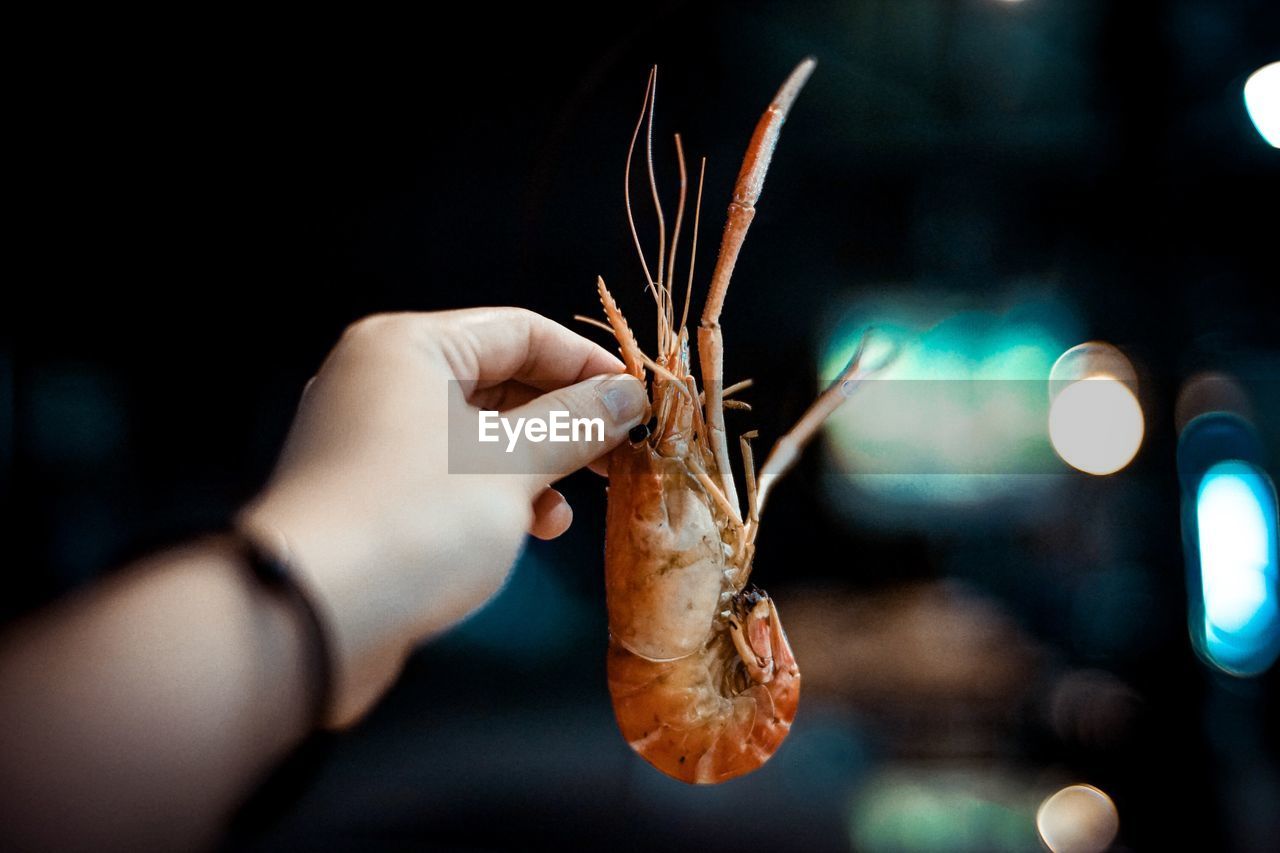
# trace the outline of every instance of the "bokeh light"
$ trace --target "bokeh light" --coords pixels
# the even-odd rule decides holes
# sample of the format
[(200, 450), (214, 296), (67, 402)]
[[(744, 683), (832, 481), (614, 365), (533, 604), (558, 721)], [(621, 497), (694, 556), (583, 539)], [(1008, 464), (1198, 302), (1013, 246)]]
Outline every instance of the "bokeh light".
[(850, 839), (853, 849), (867, 853), (914, 851), (918, 853), (995, 853), (1029, 850), (1036, 844), (1032, 818), (1035, 803), (1026, 780), (997, 769), (937, 771), (891, 765), (855, 792), (850, 809)]
[(1050, 437), (1055, 450), (1063, 460), (1076, 469), (1095, 475), (1111, 474), (1124, 468), (1135, 456), (1141, 444), (1144, 432), (1144, 423), (1140, 404), (1126, 385), (1112, 377), (1091, 377), (1072, 383), (1060, 392), (1051, 405), (1049, 417)]
[(1276, 499), (1268, 476), (1257, 468), (1241, 461), (1225, 461), (1211, 467), (1203, 478), (1197, 495), (1196, 512), (1207, 650), (1213, 659), (1232, 667), (1246, 666), (1253, 650), (1273, 639), (1280, 630), (1277, 595)]
[(1272, 480), (1259, 463), (1265, 452), (1251, 423), (1233, 412), (1206, 412), (1188, 422), (1179, 439), (1178, 464), (1183, 493), (1184, 549), (1187, 557), (1189, 624), (1193, 644), (1203, 660), (1222, 672), (1241, 677), (1255, 676), (1268, 669), (1280, 653), (1280, 597), (1277, 560), (1277, 498)]
[(1036, 823), (1042, 842), (1054, 853), (1100, 853), (1108, 848), (1118, 833), (1119, 819), (1117, 809), (1109, 796), (1092, 785), (1077, 784), (1065, 787), (1044, 800), (1036, 814)]
[(1026, 508), (1035, 504), (1023, 499), (1049, 485), (1040, 478), (1013, 475), (1054, 472), (1056, 464), (1045, 427), (1047, 403), (1042, 391), (1056, 356), (1077, 331), (1073, 310), (1059, 300), (1026, 288), (1005, 299), (983, 304), (945, 292), (861, 299), (837, 322), (820, 355), (823, 377), (835, 376), (869, 329), (872, 337), (896, 348), (897, 359), (859, 388), (853, 403), (840, 409), (828, 423), (827, 434), (838, 504), (851, 508), (858, 517), (881, 525), (934, 526), (947, 523), (939, 508), (963, 511), (1001, 499), (1020, 499)]
[(1055, 363), (1050, 374), (1049, 436), (1055, 451), (1063, 461), (1077, 469), (1095, 475), (1112, 474), (1128, 465), (1140, 448), (1145, 430), (1141, 405), (1136, 396), (1136, 375), (1130, 362), (1117, 348), (1104, 342), (1090, 341), (1073, 347), (1062, 354)]
[(1252, 422), (1254, 410), (1248, 394), (1236, 377), (1229, 373), (1220, 371), (1201, 371), (1190, 376), (1182, 385), (1175, 404), (1175, 425), (1179, 433), (1196, 417), (1207, 412), (1231, 412), (1247, 421)]
[(1247, 110), (1255, 127), (1263, 138), (1273, 147), (1280, 147), (1280, 62), (1273, 62), (1257, 70), (1246, 80), (1243, 93)]

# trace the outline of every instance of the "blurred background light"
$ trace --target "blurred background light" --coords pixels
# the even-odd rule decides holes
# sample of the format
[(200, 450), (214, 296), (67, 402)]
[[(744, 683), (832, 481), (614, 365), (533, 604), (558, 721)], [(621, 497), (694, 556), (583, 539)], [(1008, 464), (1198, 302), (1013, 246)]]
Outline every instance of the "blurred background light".
[(1049, 417), (1050, 436), (1055, 450), (1063, 460), (1076, 469), (1095, 475), (1112, 474), (1124, 468), (1135, 456), (1142, 442), (1144, 426), (1141, 408), (1133, 393), (1120, 381), (1107, 377), (1092, 377), (1073, 383), (1062, 391), (1051, 405)]
[(1100, 853), (1110, 846), (1118, 831), (1119, 821), (1116, 807), (1108, 795), (1093, 786), (1077, 784), (1065, 787), (1044, 800), (1036, 814), (1036, 825), (1045, 846), (1055, 853)]
[(1244, 98), (1247, 110), (1254, 125), (1262, 137), (1273, 147), (1280, 147), (1280, 62), (1273, 62), (1255, 71), (1246, 81), (1244, 88)]
[(854, 795), (850, 812), (850, 839), (855, 850), (870, 853), (909, 851), (916, 853), (939, 853), (1021, 851), (1035, 847), (1033, 823), (1034, 798), (1030, 798), (1028, 781), (999, 768), (938, 771), (903, 765), (891, 765), (867, 783)]
[[(1042, 389), (1057, 355), (1076, 332), (1074, 311), (1059, 300), (1023, 288), (1003, 300), (975, 300), (970, 294), (920, 291), (876, 298), (865, 294), (829, 333), (819, 359), (823, 377), (835, 376), (868, 330), (885, 346), (896, 346), (898, 358), (860, 387), (853, 403), (839, 410), (827, 426), (828, 447), (834, 463), (833, 489), (864, 518), (874, 512), (878, 523), (940, 523), (933, 509), (988, 506), (991, 500), (1028, 495), (1046, 484), (1016, 474), (1054, 472), (1056, 465), (1045, 428), (1046, 406)], [(868, 499), (864, 507), (848, 490), (849, 486)]]
[(1175, 426), (1180, 433), (1189, 422), (1199, 415), (1209, 412), (1231, 412), (1249, 422), (1253, 421), (1254, 407), (1244, 387), (1232, 374), (1220, 371), (1202, 371), (1194, 374), (1185, 381), (1179, 391), (1175, 406)]
[(1280, 594), (1277, 589), (1277, 500), (1272, 480), (1259, 464), (1263, 449), (1251, 424), (1233, 413), (1211, 412), (1195, 417), (1180, 435), (1178, 461), (1184, 496), (1183, 521), (1188, 574), (1189, 625), (1194, 645), (1201, 657), (1216, 669), (1237, 676), (1255, 676), (1267, 670), (1280, 652)]
[(1207, 650), (1214, 660), (1233, 668), (1251, 669), (1258, 664), (1254, 657), (1261, 646), (1273, 645), (1280, 630), (1277, 607), (1276, 501), (1271, 482), (1265, 473), (1242, 461), (1225, 461), (1211, 467), (1202, 480), (1196, 501), (1196, 513)]
[(1133, 390), (1136, 386), (1136, 375), (1129, 360), (1116, 348), (1103, 342), (1091, 341), (1073, 347), (1062, 354), (1055, 363), (1050, 374), (1049, 434), (1055, 451), (1066, 463), (1079, 470), (1096, 475), (1106, 475), (1121, 470), (1133, 459), (1141, 445), (1144, 433), (1144, 421), (1141, 406)]

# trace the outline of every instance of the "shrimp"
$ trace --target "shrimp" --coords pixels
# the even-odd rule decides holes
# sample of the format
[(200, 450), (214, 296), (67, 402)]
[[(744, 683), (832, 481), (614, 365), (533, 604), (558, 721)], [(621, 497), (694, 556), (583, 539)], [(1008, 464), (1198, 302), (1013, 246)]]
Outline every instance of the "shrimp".
[[(602, 277), (596, 283), (607, 323), (581, 318), (614, 334), (627, 371), (643, 381), (651, 371), (649, 426), (636, 427), (629, 441), (610, 453), (605, 559), (606, 597), (609, 622), (608, 682), (618, 726), (631, 747), (658, 770), (687, 783), (719, 783), (754, 770), (772, 757), (789, 730), (798, 707), (801, 674), (772, 598), (749, 583), (761, 510), (772, 485), (793, 466), (803, 447), (861, 379), (862, 345), (839, 377), (776, 445), (756, 475), (750, 444), (754, 431), (741, 436), (747, 502), (743, 513), (731, 468), (724, 409), (750, 407), (732, 398), (751, 381), (723, 388), (723, 337), (719, 319), (738, 254), (752, 220), (770, 159), (789, 109), (816, 65), (809, 57), (790, 74), (757, 124), (738, 177), (696, 339), (703, 389), (692, 373), (688, 317), (706, 160), (700, 172), (684, 306), (677, 323), (672, 285), (688, 184), (681, 138), (674, 136), (680, 175), (679, 203), (668, 246), (664, 216), (654, 176), (652, 151), (656, 69), (651, 73), (627, 158), (624, 196), (632, 234), (658, 318), (657, 356), (644, 354)], [(631, 164), (642, 128), (646, 128), (646, 161), (660, 237), (655, 267), (648, 266), (631, 211)]]

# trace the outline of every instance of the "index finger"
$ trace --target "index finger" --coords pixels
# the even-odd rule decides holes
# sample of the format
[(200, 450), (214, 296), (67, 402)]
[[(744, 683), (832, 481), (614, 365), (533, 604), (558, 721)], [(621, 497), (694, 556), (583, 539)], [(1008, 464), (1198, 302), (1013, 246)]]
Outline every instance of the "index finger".
[(552, 390), (602, 374), (623, 372), (625, 368), (621, 361), (598, 344), (535, 312), (513, 307), (492, 307), (439, 312), (432, 317), (444, 329), (439, 341), (444, 357), (466, 394), (512, 379), (544, 391)]

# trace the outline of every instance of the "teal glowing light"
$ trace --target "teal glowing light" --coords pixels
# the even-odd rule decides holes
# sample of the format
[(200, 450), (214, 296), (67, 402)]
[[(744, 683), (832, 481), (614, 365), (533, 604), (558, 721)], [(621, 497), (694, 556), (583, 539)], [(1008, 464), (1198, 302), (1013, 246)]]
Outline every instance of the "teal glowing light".
[(1212, 465), (1204, 475), (1197, 491), (1195, 516), (1203, 615), (1202, 652), (1218, 667), (1233, 674), (1252, 675), (1266, 669), (1273, 662), (1280, 647), (1280, 610), (1277, 591), (1277, 507), (1275, 494), (1269, 477), (1254, 465), (1232, 459)]
[[(1047, 493), (1052, 485), (1046, 478), (1021, 475), (1060, 472), (1046, 429), (1048, 405), (1044, 387), (1057, 356), (1079, 335), (1073, 310), (1057, 298), (1031, 288), (1014, 288), (1003, 296), (974, 299), (970, 294), (941, 291), (862, 295), (837, 319), (819, 357), (823, 378), (836, 375), (868, 331), (870, 354), (877, 346), (897, 352), (896, 358), (859, 387), (856, 397), (832, 416), (826, 430), (830, 492), (852, 518), (879, 526), (938, 527), (975, 512), (989, 513), (992, 501), (1013, 502), (1026, 511), (1042, 502), (1028, 499)], [(955, 510), (944, 518), (939, 509)]]
[(911, 851), (918, 853), (946, 853), (1020, 851), (1037, 849), (1036, 828), (1036, 785), (1000, 769), (961, 769), (928, 771), (891, 765), (868, 779), (851, 796), (848, 817), (851, 848), (868, 853)]

